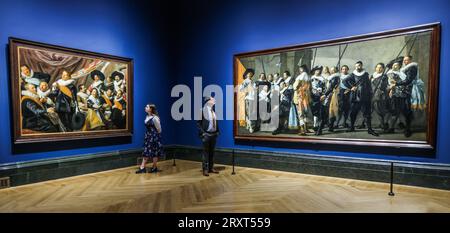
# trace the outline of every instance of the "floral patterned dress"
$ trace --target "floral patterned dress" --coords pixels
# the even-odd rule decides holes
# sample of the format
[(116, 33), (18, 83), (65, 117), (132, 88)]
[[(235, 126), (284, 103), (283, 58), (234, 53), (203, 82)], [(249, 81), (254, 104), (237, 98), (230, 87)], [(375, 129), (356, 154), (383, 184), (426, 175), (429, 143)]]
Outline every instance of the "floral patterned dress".
[(142, 155), (145, 157), (149, 157), (151, 158), (155, 157), (159, 157), (163, 155), (163, 148), (161, 142), (161, 134), (159, 133), (154, 121), (155, 116), (152, 116), (151, 118), (144, 122), (147, 129), (144, 139), (144, 150)]

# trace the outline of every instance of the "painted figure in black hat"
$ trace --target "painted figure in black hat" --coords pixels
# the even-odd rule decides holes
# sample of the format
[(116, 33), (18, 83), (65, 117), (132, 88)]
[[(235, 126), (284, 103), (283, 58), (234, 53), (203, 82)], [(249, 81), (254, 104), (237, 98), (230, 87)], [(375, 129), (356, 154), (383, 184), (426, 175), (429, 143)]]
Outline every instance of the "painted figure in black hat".
[(278, 88), (279, 90), (280, 83), (284, 81), (284, 80), (280, 75), (279, 73), (275, 73), (274, 76), (274, 81), (276, 86), (277, 84)]
[(90, 76), (93, 80), (92, 84), (91, 84), (88, 89), (91, 93), (93, 89), (97, 89), (99, 95), (104, 88), (104, 84), (105, 76), (102, 72), (98, 70), (95, 70), (91, 72)]
[(368, 133), (374, 136), (380, 136), (371, 128), (371, 106), (372, 90), (371, 83), (369, 78), (369, 74), (363, 69), (363, 62), (359, 61), (355, 63), (355, 69), (345, 81), (347, 86), (351, 86), (350, 103), (351, 101), (350, 117), (351, 122), (350, 127), (346, 132), (351, 132), (355, 131), (355, 122), (359, 112), (362, 111), (364, 119), (368, 129)]
[(126, 84), (124, 78), (124, 74), (118, 71), (114, 71), (111, 75), (112, 78), (113, 76), (114, 82), (114, 89), (116, 93), (120, 90), (124, 91), (122, 92), (126, 91)]
[(373, 109), (379, 117), (380, 123), (380, 128), (385, 131), (389, 128), (387, 119), (389, 111), (389, 101), (387, 87), (388, 89), (388, 78), (385, 72), (385, 67), (384, 63), (378, 63), (375, 67), (375, 71), (370, 78), (372, 86), (372, 91), (373, 95), (372, 102)]
[[(409, 55), (405, 57), (401, 57), (394, 62), (392, 66), (392, 70), (388, 71), (389, 92), (389, 96), (391, 99), (391, 119), (389, 128), (388, 133), (393, 133), (395, 125), (401, 113), (405, 118), (406, 124), (404, 134), (406, 137), (410, 137), (412, 133), (410, 127), (412, 118), (411, 101), (411, 95), (413, 83), (417, 76), (418, 69), (416, 64), (411, 65), (411, 59)], [(404, 68), (400, 69), (402, 65), (402, 61), (406, 65)]]
[(323, 94), (325, 90), (325, 81), (322, 75), (323, 66), (315, 66), (311, 71), (312, 75), (311, 80), (311, 107), (313, 116), (314, 124), (314, 129), (316, 132), (316, 134), (320, 135), (319, 128), (320, 125), (324, 114), (324, 109), (321, 101), (321, 97)]

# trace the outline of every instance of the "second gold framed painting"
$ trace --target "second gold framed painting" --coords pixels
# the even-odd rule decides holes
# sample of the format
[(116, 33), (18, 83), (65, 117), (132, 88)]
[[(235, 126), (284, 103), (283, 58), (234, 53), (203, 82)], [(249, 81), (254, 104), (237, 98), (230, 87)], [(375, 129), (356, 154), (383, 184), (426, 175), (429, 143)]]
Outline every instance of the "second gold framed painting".
[(239, 140), (284, 142), (309, 143), (323, 145), (366, 146), (384, 148), (401, 148), (434, 150), (436, 139), (436, 127), (440, 41), (440, 23), (434, 23), (395, 30), (287, 47), (235, 54), (234, 59), (234, 85), (238, 87), (235, 96), (234, 139)]

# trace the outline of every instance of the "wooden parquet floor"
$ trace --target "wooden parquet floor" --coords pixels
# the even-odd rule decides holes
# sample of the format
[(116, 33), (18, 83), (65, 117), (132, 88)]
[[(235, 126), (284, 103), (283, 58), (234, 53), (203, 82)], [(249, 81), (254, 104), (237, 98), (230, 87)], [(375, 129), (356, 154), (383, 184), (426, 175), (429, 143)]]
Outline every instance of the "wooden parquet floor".
[(171, 160), (160, 162), (158, 167), (164, 171), (156, 174), (134, 174), (136, 167), (131, 167), (10, 188), (0, 190), (0, 212), (100, 212), (206, 212), (293, 212), (450, 212), (450, 191), (395, 185), (395, 197), (387, 196), (389, 184), (275, 171), (240, 167), (236, 168), (237, 175), (231, 175), (231, 167), (217, 165), (223, 169), (220, 174), (211, 174), (208, 178), (201, 175), (201, 164), (193, 161), (177, 160), (177, 166), (173, 168)]

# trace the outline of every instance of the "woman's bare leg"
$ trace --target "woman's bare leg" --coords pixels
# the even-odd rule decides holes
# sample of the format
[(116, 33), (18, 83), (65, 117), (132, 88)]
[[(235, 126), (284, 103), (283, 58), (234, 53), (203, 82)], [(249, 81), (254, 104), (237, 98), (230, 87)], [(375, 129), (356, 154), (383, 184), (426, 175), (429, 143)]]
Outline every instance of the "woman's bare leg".
[(144, 169), (146, 164), (148, 160), (148, 158), (147, 157), (143, 157), (142, 163), (141, 164), (140, 169)]
[(154, 157), (152, 158), (153, 162), (153, 168), (156, 168), (157, 166), (158, 157)]

